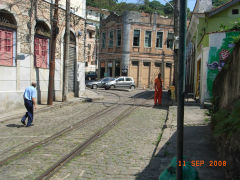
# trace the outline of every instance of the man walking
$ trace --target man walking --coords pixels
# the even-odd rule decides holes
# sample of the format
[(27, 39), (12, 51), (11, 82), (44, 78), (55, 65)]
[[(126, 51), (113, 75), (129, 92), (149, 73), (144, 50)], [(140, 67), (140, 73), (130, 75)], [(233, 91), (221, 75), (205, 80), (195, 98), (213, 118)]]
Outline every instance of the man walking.
[[(32, 125), (33, 117), (33, 108), (35, 109), (37, 108), (36, 103), (36, 88), (35, 90), (36, 86), (36, 84), (37, 83), (33, 82), (32, 85), (26, 88), (23, 96), (24, 100), (24, 104), (27, 110), (26, 114), (22, 117), (21, 122), (28, 127)], [(28, 121), (27, 126), (25, 122), (25, 121), (28, 116)]]
[(155, 80), (154, 87), (155, 87), (154, 102), (154, 106), (159, 105), (163, 104), (162, 103), (162, 86), (161, 73), (159, 73), (157, 78)]

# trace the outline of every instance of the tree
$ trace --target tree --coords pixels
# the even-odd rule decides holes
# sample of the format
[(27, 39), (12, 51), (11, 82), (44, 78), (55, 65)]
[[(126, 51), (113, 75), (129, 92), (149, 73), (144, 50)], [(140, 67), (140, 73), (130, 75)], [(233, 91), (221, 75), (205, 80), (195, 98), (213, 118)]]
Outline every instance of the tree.
[(174, 1), (169, 1), (169, 3), (166, 3), (164, 7), (164, 11), (165, 15), (172, 16), (174, 11), (173, 12), (173, 7), (171, 5), (175, 6), (174, 5)]
[[(128, 3), (124, 2), (118, 3), (118, 0), (87, 0), (87, 5), (90, 6), (107, 9), (110, 11), (113, 11), (119, 13), (117, 14), (122, 14), (122, 12), (127, 11), (138, 11), (148, 13), (156, 13), (160, 15), (174, 16), (173, 15), (173, 9), (171, 5), (169, 4), (170, 2), (173, 6), (174, 5), (174, 1), (173, 0), (168, 3), (164, 4), (166, 5), (161, 4), (158, 0), (151, 0), (153, 1), (147, 0), (138, 0), (138, 3), (136, 4), (132, 3)], [(189, 11), (188, 14), (189, 15), (190, 15)], [(220, 1), (225, 1), (223, 0), (222, 0)]]
[(86, 1), (87, 5), (87, 6), (91, 6), (99, 8), (107, 9), (111, 11), (116, 5), (118, 1), (119, 0), (88, 0)]
[(212, 0), (212, 3), (213, 7), (217, 7), (222, 5), (229, 1), (230, 0)]
[(149, 3), (149, 7), (155, 12), (159, 14), (164, 15), (164, 10), (163, 12), (164, 6), (165, 5), (162, 5), (159, 1), (155, 0), (153, 0), (153, 1)]
[(115, 7), (114, 11), (115, 11), (119, 14), (121, 14), (125, 11), (139, 11), (139, 6), (136, 4), (132, 3), (128, 3), (122, 2), (123, 3), (118, 3)]
[(93, 0), (87, 0), (86, 5), (87, 3), (87, 7), (88, 6), (96, 7), (96, 2)]

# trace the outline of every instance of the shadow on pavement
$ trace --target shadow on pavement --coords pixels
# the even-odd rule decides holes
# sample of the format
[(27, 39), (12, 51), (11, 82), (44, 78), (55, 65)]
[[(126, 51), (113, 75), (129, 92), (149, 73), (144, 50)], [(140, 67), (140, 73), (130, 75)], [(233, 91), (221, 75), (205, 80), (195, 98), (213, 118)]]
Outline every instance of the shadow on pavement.
[[(200, 167), (200, 166), (196, 167), (196, 165), (192, 164), (197, 170), (199, 174), (199, 178), (205, 180), (224, 180), (224, 167), (209, 166), (210, 161), (218, 161), (220, 160), (217, 156), (216, 146), (212, 137), (210, 127), (206, 125), (207, 126), (186, 126), (184, 129), (184, 154), (185, 160), (192, 163), (197, 161), (195, 160), (204, 160), (204, 165)], [(173, 157), (176, 156), (176, 131), (173, 134), (162, 147), (157, 153), (153, 154), (151, 159), (149, 163), (142, 172), (136, 175), (136, 180), (158, 180), (160, 175), (168, 166)]]
[(8, 124), (5, 126), (10, 127), (19, 128), (26, 127), (24, 125), (14, 124)]
[(171, 100), (167, 92), (163, 92), (162, 97), (162, 105), (160, 106), (154, 106), (154, 91), (148, 91), (143, 94), (144, 93), (139, 93), (129, 98), (143, 99), (148, 100), (150, 101), (145, 101), (147, 102), (143, 104), (139, 104), (135, 103), (136, 104), (129, 103), (125, 103), (111, 102), (107, 102), (103, 101), (99, 102), (90, 102), (93, 103), (99, 104), (103, 103), (115, 105), (115, 104), (124, 105), (134, 106), (145, 107), (149, 107), (159, 109), (168, 110), (169, 105), (171, 104)]
[(143, 99), (150, 99), (148, 98), (153, 99), (154, 95), (154, 91), (152, 90), (148, 90), (150, 91), (144, 91), (144, 94), (143, 92), (135, 94), (135, 95), (130, 97), (130, 98)]

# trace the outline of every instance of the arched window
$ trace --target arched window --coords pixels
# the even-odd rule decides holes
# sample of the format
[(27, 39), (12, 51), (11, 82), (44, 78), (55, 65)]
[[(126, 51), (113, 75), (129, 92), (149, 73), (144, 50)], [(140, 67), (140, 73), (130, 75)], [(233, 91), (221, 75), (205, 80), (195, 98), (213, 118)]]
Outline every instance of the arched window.
[(7, 66), (13, 66), (15, 65), (16, 49), (16, 34), (17, 24), (15, 19), (13, 15), (10, 13), (6, 11), (0, 11), (0, 65)]
[(45, 23), (42, 21), (38, 21), (35, 27), (34, 47), (34, 48), (35, 66), (39, 68), (48, 68), (49, 66), (49, 41), (51, 33), (49, 28), (46, 23)]

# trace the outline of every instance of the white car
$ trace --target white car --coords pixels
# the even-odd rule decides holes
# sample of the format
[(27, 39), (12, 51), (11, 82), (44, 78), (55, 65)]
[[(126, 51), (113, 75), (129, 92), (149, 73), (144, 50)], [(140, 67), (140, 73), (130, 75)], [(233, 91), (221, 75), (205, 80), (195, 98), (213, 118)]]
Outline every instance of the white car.
[(126, 88), (135, 89), (135, 85), (134, 80), (132, 77), (128, 77), (122, 76), (123, 77), (119, 77), (112, 81), (107, 82), (104, 86), (105, 89), (107, 90), (111, 88)]

